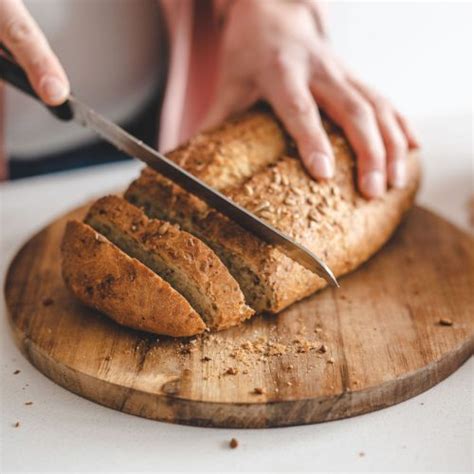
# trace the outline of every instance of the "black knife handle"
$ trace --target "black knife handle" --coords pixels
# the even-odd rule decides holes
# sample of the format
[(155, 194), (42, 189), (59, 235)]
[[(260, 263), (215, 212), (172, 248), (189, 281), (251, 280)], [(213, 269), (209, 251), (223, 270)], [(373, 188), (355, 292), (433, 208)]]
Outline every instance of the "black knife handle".
[(72, 109), (67, 101), (58, 106), (48, 106), (41, 100), (32, 87), (23, 69), (17, 64), (0, 53), (0, 79), (2, 79), (14, 86), (23, 92), (39, 101), (57, 118), (64, 121), (72, 120), (73, 116)]

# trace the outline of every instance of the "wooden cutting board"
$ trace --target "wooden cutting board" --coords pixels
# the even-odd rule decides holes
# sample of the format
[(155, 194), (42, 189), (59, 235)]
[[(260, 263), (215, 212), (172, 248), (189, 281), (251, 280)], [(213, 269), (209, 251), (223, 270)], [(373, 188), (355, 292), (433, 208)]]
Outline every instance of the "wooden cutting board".
[(260, 316), (239, 327), (213, 335), (181, 340), (142, 333), (118, 326), (97, 312), (83, 306), (68, 294), (61, 280), (59, 247), (65, 223), (70, 218), (82, 218), (86, 208), (81, 208), (57, 220), (28, 241), (13, 260), (6, 281), (5, 293), (14, 335), (24, 354), (40, 371), (65, 388), (94, 401), (121, 411), (153, 419), (204, 426), (235, 427), (265, 427), (313, 423), (361, 414), (392, 405), (426, 390), (452, 373), (472, 354), (474, 345), (473, 317), (474, 261), (473, 239), (440, 218), (421, 208), (413, 209), (389, 243), (375, 256), (354, 273), (343, 278), (339, 290), (327, 289), (293, 306), (278, 316)]

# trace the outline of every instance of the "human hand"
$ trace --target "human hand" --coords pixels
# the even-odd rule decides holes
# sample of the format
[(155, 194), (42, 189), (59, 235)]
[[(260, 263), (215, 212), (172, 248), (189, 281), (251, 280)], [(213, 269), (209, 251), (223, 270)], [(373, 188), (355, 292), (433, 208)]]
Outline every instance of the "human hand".
[(205, 128), (216, 125), (230, 115), (246, 108), (259, 99), (269, 102), (297, 144), (303, 163), (310, 175), (317, 179), (330, 179), (334, 173), (334, 156), (319, 114), (318, 105), (343, 129), (355, 152), (357, 160), (359, 190), (367, 199), (382, 196), (387, 186), (402, 187), (406, 184), (406, 157), (408, 148), (418, 148), (417, 141), (405, 118), (384, 98), (364, 84), (348, 71), (335, 56), (322, 31), (322, 19), (311, 0), (266, 2), (250, 0), (235, 0), (228, 12), (220, 60), (220, 71), (215, 99), (203, 126)]
[(24, 69), (34, 90), (45, 103), (52, 106), (61, 104), (68, 98), (70, 87), (66, 75), (58, 59), (51, 49), (45, 37), (38, 26), (25, 7), (21, 0), (0, 0), (0, 43), (4, 44), (14, 56), (16, 60)]

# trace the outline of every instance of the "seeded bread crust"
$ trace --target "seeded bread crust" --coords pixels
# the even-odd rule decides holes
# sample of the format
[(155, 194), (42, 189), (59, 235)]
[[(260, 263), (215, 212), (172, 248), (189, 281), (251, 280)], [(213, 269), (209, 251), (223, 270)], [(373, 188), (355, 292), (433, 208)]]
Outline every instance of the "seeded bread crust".
[[(365, 261), (383, 245), (398, 225), (405, 211), (412, 205), (419, 182), (419, 164), (414, 154), (408, 157), (408, 185), (402, 189), (390, 189), (382, 199), (367, 201), (361, 197), (355, 187), (354, 156), (341, 131), (328, 122), (324, 124), (333, 148), (336, 160), (336, 178), (327, 182), (316, 182), (309, 177), (299, 160), (289, 156), (255, 156), (251, 159), (257, 164), (247, 167), (261, 170), (252, 175), (243, 168), (234, 182), (228, 182), (220, 189), (234, 200), (307, 246), (328, 263), (337, 276), (347, 273)], [(131, 202), (142, 207), (148, 215), (179, 223), (182, 227), (205, 241), (222, 259), (241, 286), (248, 304), (258, 311), (278, 312), (294, 302), (326, 286), (326, 282), (290, 259), (273, 247), (266, 244), (173, 183), (150, 169), (145, 169), (137, 180), (132, 183), (124, 196)], [(252, 112), (232, 121), (233, 126), (246, 131), (245, 135), (250, 142), (247, 146), (251, 149), (262, 137), (251, 137)], [(208, 170), (214, 165), (215, 155), (193, 155), (192, 160), (208, 163), (196, 175), (211, 184), (215, 178)], [(272, 122), (280, 135), (279, 141), (286, 139), (276, 120), (269, 115), (258, 113), (260, 120)], [(172, 157), (179, 162), (179, 153), (188, 153), (185, 146)], [(191, 160), (189, 156), (182, 164), (186, 169)], [(231, 154), (229, 160), (238, 161), (238, 157)], [(287, 143), (284, 149), (291, 151), (291, 144)], [(205, 133), (199, 140), (205, 142)], [(226, 167), (226, 161), (219, 166)]]
[(155, 219), (148, 219), (143, 211), (117, 196), (107, 196), (98, 200), (90, 209), (85, 221), (130, 256), (135, 257), (173, 286), (173, 288), (185, 297), (206, 322), (210, 329), (219, 330), (234, 326), (253, 315), (254, 311), (245, 304), (244, 296), (238, 284), (213, 251), (199, 239), (169, 223)]
[(277, 160), (287, 149), (284, 132), (278, 122), (272, 119), (271, 113), (263, 110), (246, 112), (237, 118), (226, 121), (219, 127), (206, 133), (198, 134), (185, 145), (171, 152), (167, 156), (178, 164), (216, 189), (221, 190), (236, 186), (243, 183), (246, 179)]
[(119, 324), (148, 332), (178, 337), (195, 335), (203, 332), (206, 326), (203, 320), (184, 298), (166, 282), (139, 261), (128, 256), (103, 236), (87, 225), (78, 221), (71, 221), (67, 224), (62, 244), (62, 266), (63, 278), (67, 287), (82, 302), (106, 314)]

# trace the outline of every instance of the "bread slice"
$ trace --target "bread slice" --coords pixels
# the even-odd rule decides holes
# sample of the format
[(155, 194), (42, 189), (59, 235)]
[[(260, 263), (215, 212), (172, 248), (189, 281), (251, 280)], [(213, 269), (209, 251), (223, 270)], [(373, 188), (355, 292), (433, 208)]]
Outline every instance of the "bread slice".
[(150, 332), (178, 337), (195, 335), (201, 333), (206, 329), (206, 325), (199, 315), (184, 298), (165, 281), (140, 262), (128, 256), (103, 236), (86, 224), (76, 221), (69, 221), (62, 242), (62, 271), (65, 284), (74, 295), (84, 303), (106, 314), (118, 323), (133, 328)]
[[(356, 189), (354, 177), (354, 157), (349, 145), (339, 129), (325, 122), (336, 160), (335, 179), (325, 182), (316, 182), (309, 177), (299, 159), (289, 156), (252, 156), (250, 168), (261, 169), (243, 181), (242, 174), (234, 180), (227, 180), (227, 187), (220, 189), (234, 200), (307, 246), (327, 262), (337, 276), (351, 271), (367, 259), (383, 245), (399, 223), (403, 214), (412, 205), (419, 181), (419, 167), (415, 156), (408, 157), (408, 185), (403, 189), (390, 189), (382, 199), (368, 201), (361, 197)], [(248, 304), (258, 311), (278, 312), (294, 302), (325, 286), (326, 282), (287, 257), (273, 247), (266, 244), (164, 177), (149, 169), (145, 169), (137, 180), (132, 183), (124, 196), (131, 202), (142, 207), (148, 215), (176, 222), (184, 229), (205, 241), (219, 256), (240, 284)], [(228, 166), (226, 159), (215, 162), (216, 156), (204, 154), (198, 158), (206, 163), (205, 168), (210, 169), (218, 164), (224, 168)], [(250, 112), (228, 125), (245, 129), (250, 120)], [(272, 122), (278, 127), (276, 120), (266, 113), (260, 120)], [(189, 153), (184, 146), (172, 158), (180, 162), (179, 154)], [(210, 183), (215, 179), (203, 172), (199, 177)], [(277, 128), (281, 140), (285, 140), (284, 132)], [(207, 137), (204, 133), (200, 138), (204, 143)], [(182, 160), (185, 168), (187, 160)], [(289, 142), (286, 148), (291, 149)]]
[(142, 211), (118, 196), (108, 196), (98, 200), (89, 210), (85, 222), (106, 237), (127, 254), (137, 259), (160, 276), (188, 300), (191, 305), (202, 317), (211, 330), (221, 330), (238, 324), (253, 315), (254, 311), (245, 304), (244, 296), (238, 284), (214, 252), (199, 239), (169, 223), (154, 219), (148, 219)]

